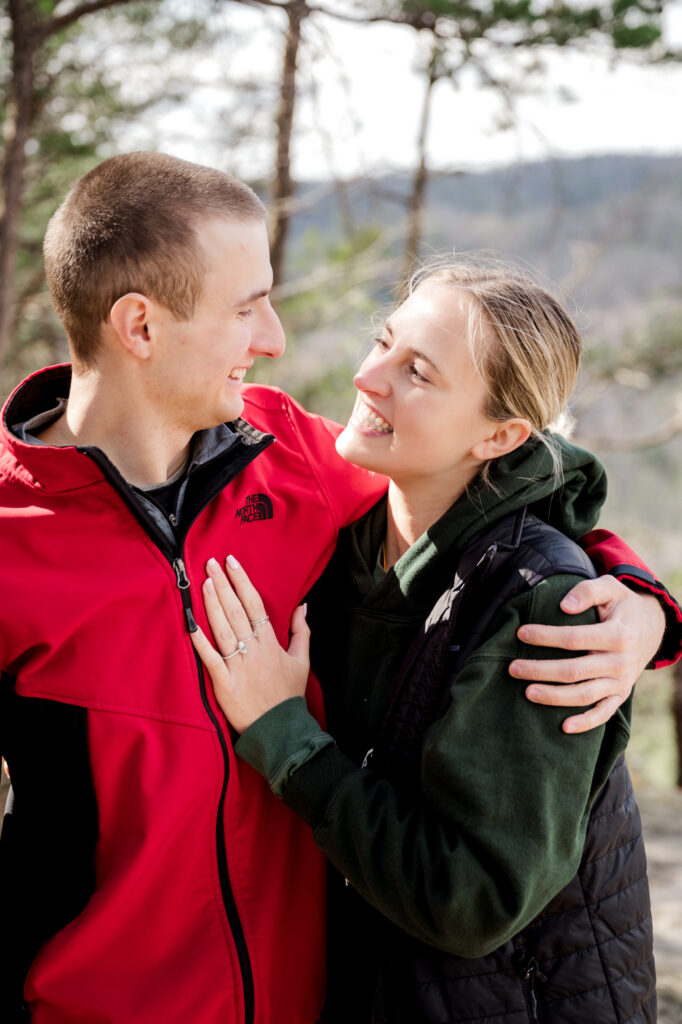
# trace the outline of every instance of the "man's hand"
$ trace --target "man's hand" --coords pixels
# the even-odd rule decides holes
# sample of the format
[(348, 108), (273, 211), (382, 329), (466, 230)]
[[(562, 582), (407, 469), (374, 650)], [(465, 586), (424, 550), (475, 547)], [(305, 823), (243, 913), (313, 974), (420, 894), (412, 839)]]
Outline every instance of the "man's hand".
[(597, 606), (601, 623), (578, 626), (548, 626), (529, 624), (519, 627), (518, 636), (525, 643), (538, 646), (587, 651), (584, 656), (557, 660), (516, 660), (510, 664), (510, 672), (514, 677), (562, 685), (530, 685), (525, 693), (532, 702), (555, 706), (595, 706), (580, 714), (567, 718), (563, 724), (564, 731), (571, 733), (585, 732), (606, 722), (630, 694), (635, 683), (660, 646), (665, 628), (665, 616), (655, 596), (633, 592), (614, 577), (606, 575), (594, 580), (585, 580), (576, 585), (561, 602), (562, 611), (575, 614)]

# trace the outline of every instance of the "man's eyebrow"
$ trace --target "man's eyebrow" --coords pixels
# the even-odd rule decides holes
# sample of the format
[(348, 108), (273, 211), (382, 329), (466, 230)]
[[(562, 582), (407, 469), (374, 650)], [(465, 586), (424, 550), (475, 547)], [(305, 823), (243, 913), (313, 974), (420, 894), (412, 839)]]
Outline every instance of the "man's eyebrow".
[(235, 304), (240, 307), (256, 301), (270, 294), (271, 288), (263, 288), (257, 290), (250, 294), (242, 300)]
[[(439, 368), (428, 355), (427, 355), (420, 350), (414, 348), (410, 348), (410, 351), (413, 357), (423, 360), (430, 366), (431, 366), (436, 373), (440, 374), (441, 372)], [(389, 320), (386, 320), (383, 325), (384, 330), (393, 338), (393, 330)]]

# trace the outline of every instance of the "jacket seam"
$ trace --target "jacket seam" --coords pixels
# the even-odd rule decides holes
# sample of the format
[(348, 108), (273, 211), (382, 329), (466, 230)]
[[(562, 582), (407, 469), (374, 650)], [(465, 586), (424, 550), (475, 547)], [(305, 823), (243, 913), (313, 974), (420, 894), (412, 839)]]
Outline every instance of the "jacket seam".
[[(636, 930), (652, 918), (650, 910), (645, 916), (641, 918), (631, 926), (623, 931), (613, 935), (608, 939), (601, 943), (596, 941), (592, 944), (572, 949), (567, 953), (558, 954), (553, 957), (543, 957), (542, 964), (552, 964), (561, 960), (565, 960), (567, 957), (581, 954), (596, 948), (600, 945), (605, 946)], [(651, 959), (651, 955), (641, 962), (634, 967), (638, 967), (647, 962)], [(588, 913), (591, 905), (586, 904), (585, 909)]]
[[(612, 996), (611, 983), (607, 980), (606, 984), (595, 986), (576, 992), (557, 1000), (548, 1000), (549, 1006), (557, 1006), (563, 1003), (569, 1002), (582, 996), (608, 987)], [(652, 997), (654, 990), (650, 988), (647, 992), (645, 997), (633, 1014), (625, 1020), (622, 1020), (615, 1005), (614, 1010), (619, 1024), (628, 1024), (642, 1008)], [(635, 969), (644, 966), (654, 960), (654, 955), (650, 954), (647, 958), (636, 965)], [(629, 972), (621, 974), (615, 979), (616, 983), (626, 977)]]
[(71, 700), (64, 700), (62, 695), (50, 693), (46, 691), (33, 691), (29, 694), (18, 693), (19, 697), (27, 699), (32, 698), (39, 698), (54, 701), (65, 706), (80, 707), (88, 710), (158, 721), (165, 722), (169, 724), (196, 729), (200, 731), (213, 733), (214, 729), (195, 720), (160, 713), (150, 712), (135, 708), (102, 703)]
[(604, 859), (612, 855), (622, 849), (635, 843), (642, 838), (642, 831), (641, 830), (634, 835), (632, 835), (625, 841), (616, 846), (614, 846), (604, 853), (590, 860), (583, 862), (583, 869), (590, 865), (597, 864)]
[(578, 876), (580, 886), (591, 931), (594, 938), (601, 968), (606, 982), (606, 986), (595, 986), (595, 988), (587, 991), (594, 991), (595, 989), (607, 987), (614, 1013), (619, 1024), (623, 1024), (621, 1017), (616, 1004), (615, 995), (612, 984), (607, 972), (606, 966), (600, 945), (595, 930), (594, 922), (591, 911), (591, 907), (587, 900), (582, 877)]
[[(626, 886), (621, 889), (614, 890), (611, 893), (599, 896), (598, 900), (592, 903), (585, 901), (584, 906), (587, 910), (598, 905), (604, 901), (627, 892), (647, 879), (647, 873), (645, 869), (639, 876)], [(545, 916), (538, 916), (537, 921), (542, 923), (573, 914), (577, 912), (581, 912), (583, 908), (577, 906), (569, 909), (558, 911), (553, 914), (549, 914)], [(638, 924), (650, 917), (650, 912), (646, 916), (636, 923)], [(527, 927), (531, 928), (534, 922)], [(590, 947), (580, 947), (583, 948), (592, 948)]]
[(291, 413), (290, 408), (282, 397), (281, 401), (282, 405), (282, 410), (288, 421), (291, 431), (295, 435), (299, 448), (305, 459), (310, 474), (316, 482), (319, 492), (323, 497), (329, 514), (336, 530), (338, 531), (341, 525), (335, 513), (333, 503), (320, 475), (318, 473), (314, 462)]

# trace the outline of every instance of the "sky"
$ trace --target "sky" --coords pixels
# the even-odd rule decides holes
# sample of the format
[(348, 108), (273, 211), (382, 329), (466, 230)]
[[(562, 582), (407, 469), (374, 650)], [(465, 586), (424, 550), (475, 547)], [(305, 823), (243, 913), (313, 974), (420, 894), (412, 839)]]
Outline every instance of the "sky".
[[(437, 84), (427, 146), (431, 165), (450, 169), (489, 166), (524, 159), (602, 152), (682, 152), (682, 66), (654, 68), (623, 61), (611, 70), (604, 56), (564, 52), (553, 56), (535, 94), (518, 100), (519, 124), (511, 131), (494, 131), (500, 100), (469, 77), (457, 92), (446, 81)], [(384, 162), (405, 167), (413, 162), (424, 84), (414, 71), (414, 31), (392, 26), (360, 31), (341, 25), (334, 32), (333, 43), (347, 72), (349, 95), (346, 106), (356, 111), (359, 130), (348, 123), (334, 78), (330, 75), (324, 86), (329, 106), (339, 111), (333, 156), (342, 174), (355, 174), (362, 165), (380, 167)], [(316, 163), (321, 169), (324, 155), (310, 150), (297, 154), (299, 173), (305, 174)], [(682, 46), (682, 3), (668, 17), (670, 38)], [(571, 101), (560, 98), (570, 92)]]
[[(545, 74), (530, 81), (536, 90), (518, 100), (513, 129), (502, 131), (495, 128), (502, 108), (499, 98), (467, 75), (456, 92), (447, 81), (436, 84), (428, 141), (428, 158), (431, 168), (446, 170), (482, 169), (521, 161), (600, 153), (682, 153), (682, 64), (653, 67), (624, 57), (612, 68), (605, 55), (570, 50), (549, 55)], [(294, 177), (299, 180), (355, 177), (414, 166), (424, 80), (415, 71), (421, 37), (408, 27), (383, 25), (352, 25), (326, 18), (309, 20), (299, 74), (303, 91), (297, 111), (293, 158)], [(166, 124), (162, 117), (157, 123), (162, 148), (177, 155), (221, 166), (225, 159), (225, 140), (217, 137), (210, 112), (225, 99), (219, 76), (228, 66), (230, 75), (264, 81), (276, 79), (281, 58), (281, 22), (277, 13), (228, 4), (230, 25), (238, 31), (239, 44), (204, 61), (197, 71), (204, 84), (182, 114), (175, 107)], [(272, 158), (270, 142), (235, 145), (229, 169), (250, 181), (270, 172)], [(666, 34), (670, 43), (682, 47), (682, 0), (666, 4)], [(133, 134), (124, 148), (147, 143)], [(266, 127), (262, 136), (272, 138)]]

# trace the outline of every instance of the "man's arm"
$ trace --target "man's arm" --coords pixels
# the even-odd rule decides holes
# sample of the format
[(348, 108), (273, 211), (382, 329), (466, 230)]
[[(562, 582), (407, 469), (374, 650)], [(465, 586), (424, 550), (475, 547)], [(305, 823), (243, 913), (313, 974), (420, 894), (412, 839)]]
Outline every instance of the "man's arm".
[(563, 611), (574, 614), (596, 606), (601, 620), (599, 624), (581, 627), (544, 627), (531, 624), (523, 627), (522, 639), (528, 644), (589, 652), (581, 657), (553, 661), (517, 660), (510, 665), (511, 675), (538, 683), (527, 688), (527, 697), (534, 702), (555, 706), (593, 706), (587, 711), (566, 719), (563, 725), (565, 732), (583, 732), (604, 723), (629, 696), (635, 683), (645, 668), (658, 668), (675, 662), (682, 654), (682, 609), (639, 558), (618, 536), (599, 529), (584, 538), (583, 545), (595, 564), (605, 574), (595, 581), (583, 581), (567, 594), (561, 606)]

